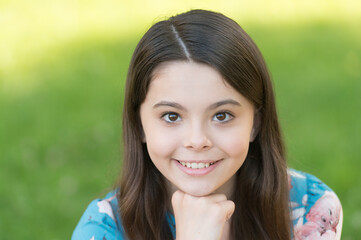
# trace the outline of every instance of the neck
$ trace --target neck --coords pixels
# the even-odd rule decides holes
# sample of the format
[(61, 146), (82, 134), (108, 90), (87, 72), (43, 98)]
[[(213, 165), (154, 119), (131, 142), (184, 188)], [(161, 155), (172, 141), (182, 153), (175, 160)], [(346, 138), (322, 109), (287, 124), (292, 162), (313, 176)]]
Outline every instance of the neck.
[(230, 238), (231, 225), (231, 221), (227, 221), (224, 226), (222, 234), (221, 240), (229, 240)]

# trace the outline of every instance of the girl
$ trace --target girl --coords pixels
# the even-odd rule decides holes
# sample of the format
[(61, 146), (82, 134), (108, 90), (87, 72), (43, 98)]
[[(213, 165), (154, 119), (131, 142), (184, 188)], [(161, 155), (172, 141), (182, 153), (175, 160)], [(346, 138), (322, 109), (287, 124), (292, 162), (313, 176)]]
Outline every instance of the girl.
[(201, 10), (193, 10), (157, 23), (150, 28), (140, 41), (134, 52), (127, 78), (123, 119), (124, 162), (118, 188), (103, 199), (97, 199), (91, 203), (74, 231), (72, 239), (159, 239), (195, 240), (244, 239), (340, 239), (342, 210), (338, 199), (331, 189), (311, 175), (287, 169), (283, 142), (277, 117), (271, 80), (261, 54), (255, 44), (236, 22), (218, 13)]

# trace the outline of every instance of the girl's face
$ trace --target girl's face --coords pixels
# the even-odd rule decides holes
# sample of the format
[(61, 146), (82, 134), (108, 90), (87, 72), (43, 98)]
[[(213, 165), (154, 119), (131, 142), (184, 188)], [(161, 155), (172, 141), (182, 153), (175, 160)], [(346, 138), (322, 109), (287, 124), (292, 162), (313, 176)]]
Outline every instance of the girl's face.
[(223, 193), (230, 197), (233, 188), (234, 176), (245, 160), (249, 147), (249, 143), (253, 137), (254, 107), (249, 101), (229, 85), (225, 81), (217, 70), (207, 65), (193, 62), (184, 62), (176, 61), (164, 64), (155, 70), (145, 101), (141, 104), (140, 115), (144, 133), (144, 138), (150, 157), (157, 168), (170, 182), (173, 191), (177, 189), (195, 196), (204, 196), (213, 193)]

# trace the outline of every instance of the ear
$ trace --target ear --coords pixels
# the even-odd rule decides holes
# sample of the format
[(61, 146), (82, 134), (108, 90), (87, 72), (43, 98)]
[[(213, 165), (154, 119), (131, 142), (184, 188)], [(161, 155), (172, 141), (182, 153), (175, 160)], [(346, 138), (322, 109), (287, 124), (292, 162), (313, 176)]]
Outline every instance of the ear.
[(252, 132), (251, 130), (250, 142), (253, 142), (258, 134), (260, 129), (261, 123), (261, 114), (259, 109), (258, 108), (255, 112), (254, 116), (253, 125)]

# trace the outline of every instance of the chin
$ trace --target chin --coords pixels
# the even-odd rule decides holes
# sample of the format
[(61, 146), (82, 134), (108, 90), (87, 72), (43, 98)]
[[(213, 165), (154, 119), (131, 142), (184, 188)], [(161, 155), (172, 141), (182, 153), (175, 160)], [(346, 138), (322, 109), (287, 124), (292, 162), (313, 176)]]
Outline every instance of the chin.
[(191, 189), (185, 188), (178, 188), (182, 191), (188, 194), (196, 197), (200, 197), (207, 196), (213, 193), (215, 191), (204, 189), (193, 189), (189, 188)]

